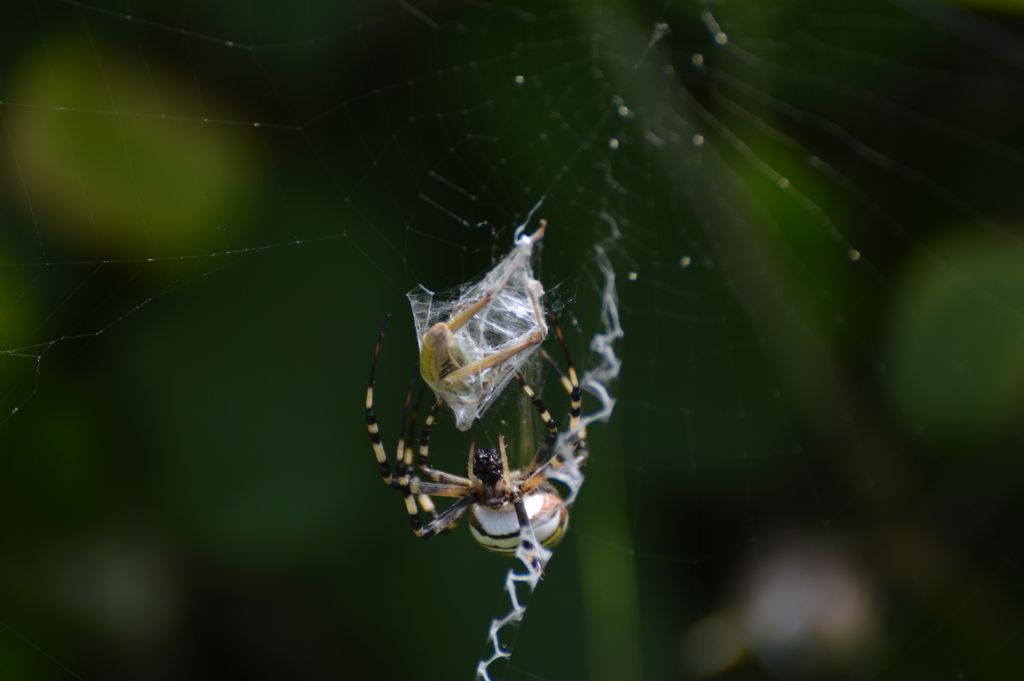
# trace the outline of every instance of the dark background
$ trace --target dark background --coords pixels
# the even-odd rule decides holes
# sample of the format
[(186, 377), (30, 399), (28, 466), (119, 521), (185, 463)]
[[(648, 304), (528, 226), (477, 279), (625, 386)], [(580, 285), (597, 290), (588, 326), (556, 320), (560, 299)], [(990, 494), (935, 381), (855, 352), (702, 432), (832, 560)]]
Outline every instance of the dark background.
[[(491, 618), (501, 612), (505, 560), (479, 550), (466, 530), (425, 543), (412, 538), (399, 498), (379, 484), (361, 413), (372, 343), (384, 313), (394, 313), (378, 379), (379, 416), (390, 448), (416, 346), (404, 293), (418, 283), (444, 289), (482, 273), (511, 246), (513, 229), (536, 203), (551, 226), (536, 264), (581, 367), (591, 366), (603, 281), (592, 251), (600, 243), (614, 262), (624, 335), (613, 419), (592, 428), (587, 482), (518, 637), (508, 679), (1010, 679), (1022, 675), (1021, 410), (1024, 393), (1024, 252), (1021, 193), (1024, 47), (1016, 2), (559, 2), (525, 5), (478, 2), (33, 2), (7, 3), (0, 16), (0, 679), (470, 678)], [(459, 473), (469, 438), (492, 443), (500, 430), (527, 453), (536, 442), (512, 393), (466, 436), (443, 417), (431, 448), (440, 467)], [(537, 380), (560, 419), (568, 405), (541, 368)]]

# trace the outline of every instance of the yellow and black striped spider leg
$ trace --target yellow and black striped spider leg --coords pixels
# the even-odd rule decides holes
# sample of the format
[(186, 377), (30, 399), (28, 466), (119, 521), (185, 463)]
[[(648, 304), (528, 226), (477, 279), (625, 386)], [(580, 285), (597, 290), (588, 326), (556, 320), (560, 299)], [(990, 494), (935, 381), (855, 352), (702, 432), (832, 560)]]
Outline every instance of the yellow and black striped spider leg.
[[(570, 398), (570, 432), (573, 438), (572, 446), (576, 454), (576, 465), (583, 465), (589, 457), (589, 451), (587, 447), (585, 428), (581, 428), (582, 404), (582, 393), (579, 385), (577, 373), (568, 347), (556, 316), (552, 313), (549, 317), (550, 323), (563, 350), (567, 369), (564, 373), (554, 360), (544, 351), (543, 356), (554, 368), (558, 374), (563, 387)], [(564, 465), (564, 454), (557, 450), (552, 459), (544, 461), (545, 448), (542, 446), (528, 471), (528, 475), (523, 487), (523, 491), (529, 491), (543, 483), (547, 477), (543, 469), (548, 466), (555, 470)]]
[(587, 453), (587, 430), (579, 425), (583, 415), (583, 392), (580, 388), (580, 380), (575, 371), (575, 367), (572, 363), (572, 355), (569, 351), (569, 347), (558, 321), (558, 317), (551, 313), (551, 325), (555, 331), (555, 335), (558, 339), (558, 344), (562, 346), (562, 352), (565, 356), (565, 368), (568, 375), (568, 386), (563, 381), (562, 385), (569, 394), (569, 431), (577, 434), (578, 439), (574, 447)]
[(429, 411), (424, 423), (421, 433), (417, 462), (418, 468), (423, 470), (428, 468), (428, 464), (429, 444), (433, 426), (437, 418), (440, 409), (444, 403), (443, 398), (437, 398)]
[[(417, 416), (419, 402), (422, 398), (422, 389), (419, 394), (415, 407), (412, 402), (412, 396), (416, 386), (418, 367), (414, 366), (405, 396), (400, 420), (398, 440), (395, 451), (395, 473), (399, 477), (395, 485), (399, 488), (407, 484), (409, 467), (405, 461), (405, 454), (409, 443), (411, 442)], [(412, 423), (410, 428), (410, 410)]]
[(570, 397), (570, 430), (575, 430), (578, 426), (581, 418), (582, 394), (577, 375), (568, 347), (556, 315), (551, 312), (549, 320), (565, 356), (567, 372), (562, 369), (546, 350), (542, 348), (539, 352), (540, 356), (547, 362), (556, 373), (565, 391)]
[(548, 433), (545, 440), (537, 451), (530, 465), (530, 471), (541, 464), (553, 445), (557, 436), (557, 426), (549, 411), (539, 396), (527, 382), (521, 373), (517, 372), (514, 376), (526, 395), (530, 399), (547, 429)]
[(546, 357), (558, 371), (563, 387), (570, 396), (570, 431), (576, 431), (581, 419), (582, 395), (576, 370), (566, 341), (556, 315), (552, 313), (549, 318), (551, 324), (556, 333), (557, 339), (564, 353), (568, 377), (558, 368), (556, 363), (545, 353)]
[(370, 371), (365, 406), (367, 427), (372, 446), (382, 480), (389, 487), (393, 485), (392, 471), (384, 448), (381, 441), (381, 437), (374, 407), (375, 376), (381, 350), (385, 329), (390, 319), (390, 313), (384, 319), (380, 328), (374, 350)]
[[(422, 386), (416, 396), (416, 401), (412, 402), (413, 410), (409, 417), (409, 427), (406, 431), (406, 436), (401, 440), (402, 446), (401, 453), (398, 458), (398, 483), (403, 495), (406, 494), (407, 488), (416, 495), (416, 501), (422, 511), (428, 514), (432, 520), (437, 519), (437, 511), (433, 502), (428, 495), (417, 493), (412, 490), (410, 477), (413, 472), (413, 444), (416, 440), (416, 423), (419, 419), (420, 411), (426, 386)], [(419, 374), (419, 365), (414, 372), (406, 398), (407, 411)], [(406, 424), (406, 415), (402, 414), (402, 429)]]
[[(417, 468), (421, 474), (434, 482), (442, 482), (444, 478), (457, 478), (460, 476), (453, 476), (442, 471), (435, 470), (429, 467), (429, 445), (433, 426), (437, 418), (443, 402), (442, 398), (437, 398), (426, 416), (420, 436), (420, 441), (417, 456)], [(468, 479), (461, 478), (455, 483), (462, 484), (468, 484)]]

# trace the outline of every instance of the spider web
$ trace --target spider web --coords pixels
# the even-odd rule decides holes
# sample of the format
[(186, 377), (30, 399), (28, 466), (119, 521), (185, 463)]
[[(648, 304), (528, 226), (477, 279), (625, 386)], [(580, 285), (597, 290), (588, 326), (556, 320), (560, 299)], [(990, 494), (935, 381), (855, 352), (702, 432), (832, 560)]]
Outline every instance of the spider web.
[[(496, 3), (487, 2), (225, 3), (36, 0), (5, 8), (0, 82), (0, 495), (6, 520), (0, 574), (0, 665), (18, 678), (136, 678), (154, 670), (195, 679), (255, 668), (254, 676), (471, 677), (477, 659), (500, 652), (483, 642), (493, 613), (506, 614), (505, 563), (481, 552), (464, 531), (417, 545), (408, 533), (399, 499), (378, 484), (359, 411), (374, 333), (386, 311), (394, 313), (378, 376), (378, 411), (389, 452), (417, 345), (403, 294), (419, 284), (438, 291), (478, 277), (499, 260), (537, 201), (550, 226), (534, 264), (583, 372), (610, 358), (589, 349), (602, 332), (608, 270), (593, 248), (602, 243), (616, 284), (622, 328), (613, 418), (588, 432), (591, 453), (568, 535), (545, 570), (501, 674), (518, 679), (752, 677), (1014, 678), (1021, 670), (1013, 649), (1022, 627), (1019, 522), (1022, 304), (1020, 216), (1022, 43), (1011, 3), (852, 2)], [(502, 431), (523, 460), (543, 437), (513, 390), (464, 437), (443, 416), (430, 448), (439, 468), (460, 472), (469, 438), (492, 443)], [(531, 377), (561, 425), (569, 407), (555, 376), (540, 362)], [(589, 394), (583, 408), (593, 415), (603, 403)]]

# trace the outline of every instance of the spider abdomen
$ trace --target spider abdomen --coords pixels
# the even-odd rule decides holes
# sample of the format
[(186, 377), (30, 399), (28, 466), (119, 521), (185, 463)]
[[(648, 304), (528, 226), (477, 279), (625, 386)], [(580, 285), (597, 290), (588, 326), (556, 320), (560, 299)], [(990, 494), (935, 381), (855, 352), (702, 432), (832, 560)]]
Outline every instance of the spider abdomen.
[[(470, 529), (477, 542), (486, 549), (496, 553), (510, 555), (514, 553), (519, 543), (519, 525), (514, 504), (508, 503), (498, 508), (492, 508), (480, 503), (473, 505), (470, 511)], [(544, 486), (529, 493), (522, 499), (538, 542), (547, 547), (555, 546), (564, 535), (568, 525), (569, 513), (562, 499), (552, 488)]]

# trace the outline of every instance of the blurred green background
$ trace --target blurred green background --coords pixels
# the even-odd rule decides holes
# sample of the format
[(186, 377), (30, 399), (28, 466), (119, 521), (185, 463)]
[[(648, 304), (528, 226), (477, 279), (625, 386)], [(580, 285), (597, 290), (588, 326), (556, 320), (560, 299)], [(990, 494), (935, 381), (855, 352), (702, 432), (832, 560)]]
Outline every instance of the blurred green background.
[[(411, 536), (399, 498), (379, 483), (361, 411), (373, 340), (384, 313), (394, 313), (378, 377), (378, 417), (390, 447), (416, 352), (406, 290), (451, 287), (483, 272), (510, 247), (513, 231), (537, 202), (551, 226), (536, 264), (551, 305), (560, 310), (579, 366), (593, 366), (588, 343), (599, 330), (601, 276), (592, 248), (603, 243), (615, 264), (624, 330), (613, 420), (591, 430), (592, 457), (567, 540), (558, 548), (517, 636), (507, 679), (1002, 679), (1021, 678), (1024, 434), (1024, 243), (1022, 231), (1024, 52), (1018, 3), (843, 2), (383, 2), (35, 2), (0, 9), (0, 679), (470, 679), (491, 618), (502, 612), (505, 560), (481, 551), (465, 530), (424, 543)], [(459, 473), (469, 439), (493, 443), (500, 431), (527, 454), (539, 439), (512, 393), (467, 435), (443, 418), (431, 446), (439, 467)], [(536, 378), (557, 417), (568, 410), (558, 386), (539, 366)]]

